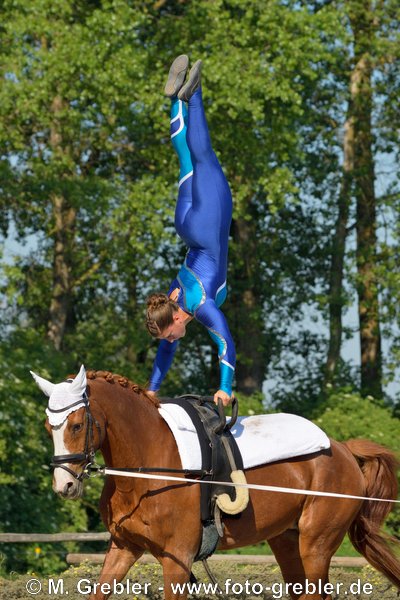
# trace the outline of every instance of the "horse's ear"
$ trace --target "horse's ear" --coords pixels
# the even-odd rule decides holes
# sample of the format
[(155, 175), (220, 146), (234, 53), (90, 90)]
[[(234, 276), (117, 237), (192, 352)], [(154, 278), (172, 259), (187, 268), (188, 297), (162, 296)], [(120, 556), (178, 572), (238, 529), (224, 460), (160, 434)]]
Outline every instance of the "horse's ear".
[(82, 364), (79, 372), (74, 379), (71, 384), (71, 389), (76, 393), (80, 393), (78, 394), (83, 395), (86, 390), (87, 384), (86, 372), (83, 364)]
[(42, 391), (49, 397), (50, 397), (55, 386), (56, 385), (30, 371), (31, 374), (37, 384)]

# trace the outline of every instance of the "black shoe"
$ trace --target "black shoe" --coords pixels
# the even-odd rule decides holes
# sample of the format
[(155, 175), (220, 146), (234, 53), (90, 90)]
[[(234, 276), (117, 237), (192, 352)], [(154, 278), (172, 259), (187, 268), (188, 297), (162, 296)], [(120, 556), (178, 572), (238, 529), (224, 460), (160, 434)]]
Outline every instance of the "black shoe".
[(187, 102), (191, 98), (195, 91), (199, 88), (201, 81), (201, 76), (202, 60), (197, 60), (191, 69), (189, 75), (187, 82), (183, 85), (178, 93), (178, 97), (179, 99)]
[(179, 55), (173, 62), (170, 69), (164, 92), (166, 96), (171, 97), (175, 97), (182, 86), (184, 82), (189, 63), (188, 55)]

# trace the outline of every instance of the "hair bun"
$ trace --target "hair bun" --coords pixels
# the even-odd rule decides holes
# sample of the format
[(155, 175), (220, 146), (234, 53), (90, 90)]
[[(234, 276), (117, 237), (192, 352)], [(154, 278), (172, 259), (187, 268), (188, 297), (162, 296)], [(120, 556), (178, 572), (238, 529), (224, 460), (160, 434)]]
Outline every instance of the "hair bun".
[(150, 311), (156, 310), (168, 304), (170, 300), (168, 296), (166, 294), (160, 293), (152, 293), (147, 299), (147, 310)]
[(173, 301), (164, 293), (153, 293), (147, 298), (146, 325), (147, 329), (152, 336), (157, 337), (169, 326), (173, 323), (173, 316), (175, 312), (179, 310), (178, 305)]

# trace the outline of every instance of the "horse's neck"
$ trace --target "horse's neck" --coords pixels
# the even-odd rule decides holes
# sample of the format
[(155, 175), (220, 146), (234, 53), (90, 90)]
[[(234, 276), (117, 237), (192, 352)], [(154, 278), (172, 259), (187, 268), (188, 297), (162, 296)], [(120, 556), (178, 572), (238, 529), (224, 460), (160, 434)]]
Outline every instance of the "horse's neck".
[(96, 399), (106, 419), (107, 424), (106, 428), (107, 434), (102, 450), (106, 463), (116, 467), (137, 467), (141, 466), (154, 467), (168, 466), (179, 467), (179, 458), (173, 437), (167, 425), (160, 415), (156, 407), (148, 398), (131, 390), (123, 388), (116, 389), (115, 398), (110, 395), (99, 395)]

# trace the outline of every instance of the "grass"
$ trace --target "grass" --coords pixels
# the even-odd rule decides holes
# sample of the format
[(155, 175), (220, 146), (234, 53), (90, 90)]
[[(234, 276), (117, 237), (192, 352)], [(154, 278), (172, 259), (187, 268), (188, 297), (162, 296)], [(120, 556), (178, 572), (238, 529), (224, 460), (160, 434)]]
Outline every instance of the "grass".
[[(263, 542), (257, 545), (247, 546), (231, 550), (222, 551), (219, 553), (226, 554), (256, 555), (271, 555), (273, 554), (269, 546), (266, 542)], [(355, 550), (348, 537), (346, 536), (343, 541), (341, 545), (335, 554), (337, 556), (352, 557), (356, 557), (361, 555)]]

